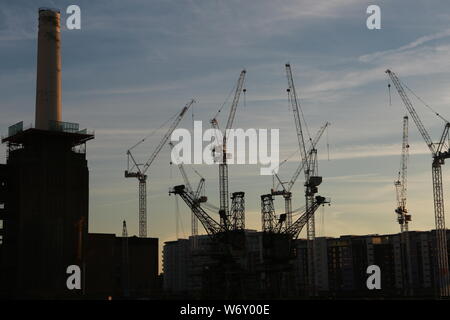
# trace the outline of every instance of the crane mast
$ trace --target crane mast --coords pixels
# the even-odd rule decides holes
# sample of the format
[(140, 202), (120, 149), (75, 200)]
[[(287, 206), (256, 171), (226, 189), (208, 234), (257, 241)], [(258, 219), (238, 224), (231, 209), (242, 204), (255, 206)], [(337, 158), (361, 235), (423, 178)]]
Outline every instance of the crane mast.
[(412, 295), (413, 285), (412, 280), (411, 257), (410, 244), (408, 230), (409, 232), (409, 223), (411, 220), (411, 216), (406, 208), (407, 196), (407, 169), (409, 154), (408, 131), (408, 116), (404, 115), (403, 119), (402, 144), (401, 161), (398, 179), (394, 182), (397, 198), (397, 205), (395, 212), (397, 215), (397, 220), (400, 225), (401, 235), (400, 233), (401, 244), (400, 248), (401, 252), (402, 262), (405, 267), (402, 271), (404, 282), (405, 295)]
[[(234, 121), (236, 111), (241, 93), (243, 91), (243, 87), (246, 73), (246, 70), (242, 70), (238, 79), (237, 85), (235, 91), (233, 100), (231, 106), (229, 115), (223, 135), (221, 160), (219, 164), (219, 189), (220, 207), (219, 212), (221, 224), (224, 225), (228, 221), (230, 221), (229, 201), (228, 182), (227, 147), (227, 134), (232, 125)], [(218, 130), (218, 122), (216, 118), (213, 118), (211, 121), (212, 126)]]
[(404, 116), (403, 121), (402, 149), (401, 158), (401, 162), (399, 174), (398, 179), (393, 183), (396, 189), (397, 201), (397, 208), (394, 210), (397, 214), (397, 220), (400, 225), (401, 232), (408, 232), (408, 222), (411, 221), (411, 217), (408, 213), (406, 206), (407, 198), (407, 167), (409, 155), (408, 132), (408, 116)]
[[(446, 159), (450, 157), (449, 146), (447, 141), (449, 137), (449, 130), (450, 124), (446, 121), (444, 129), (440, 139), (439, 143), (433, 143), (430, 136), (424, 126), (407, 95), (399, 79), (395, 73), (388, 69), (386, 72), (397, 90), (415, 124), (432, 154), (432, 173), (433, 189), (434, 207), (436, 231), (436, 245), (438, 268), (439, 294), (443, 297), (450, 296), (450, 286), (448, 270), (448, 263), (447, 240), (445, 224), (444, 201), (443, 195), (442, 172), (442, 166)], [(445, 120), (441, 116), (437, 114), (441, 119)]]
[(245, 197), (244, 199), (245, 193), (243, 192), (233, 192), (231, 196), (232, 201), (231, 212), (231, 216), (232, 230), (245, 230)]
[(175, 128), (176, 128), (188, 110), (195, 101), (193, 99), (184, 106), (171, 125), (149, 158), (144, 165), (137, 163), (131, 152), (133, 149), (145, 141), (145, 138), (141, 140), (132, 147), (127, 150), (127, 169), (124, 174), (125, 178), (137, 178), (139, 183), (139, 237), (147, 237), (147, 195), (146, 191), (147, 171), (163, 147), (167, 142)]
[[(317, 187), (321, 182), (321, 177), (314, 177), (315, 172), (313, 167), (310, 167), (312, 163), (308, 160), (302, 127), (300, 113), (299, 111), (300, 107), (297, 96), (290, 64), (285, 64), (288, 82), (288, 97), (294, 114), (297, 136), (299, 144), (302, 161), (307, 165), (304, 167), (305, 181), (305, 198), (306, 210), (314, 204), (314, 194), (317, 193)], [(308, 252), (308, 279), (310, 290), (310, 295), (315, 295), (315, 286), (314, 249), (315, 227), (314, 216), (312, 215), (308, 221), (307, 226)]]
[[(313, 205), (314, 197), (318, 190), (317, 187), (322, 183), (322, 177), (316, 176), (318, 170), (317, 153), (317, 149), (313, 148), (308, 156), (309, 164), (308, 166), (309, 170), (308, 174), (308, 178), (305, 183), (306, 191), (305, 197), (306, 199), (306, 206), (307, 208)], [(315, 249), (314, 251), (315, 228), (315, 217), (313, 216), (308, 220), (307, 229), (307, 237), (310, 241), (309, 240), (310, 248), (309, 246), (310, 256), (312, 259), (311, 263), (313, 264), (313, 273), (315, 268), (314, 263), (314, 257)], [(312, 279), (316, 276), (312, 275)], [(314, 279), (310, 280), (314, 282)]]

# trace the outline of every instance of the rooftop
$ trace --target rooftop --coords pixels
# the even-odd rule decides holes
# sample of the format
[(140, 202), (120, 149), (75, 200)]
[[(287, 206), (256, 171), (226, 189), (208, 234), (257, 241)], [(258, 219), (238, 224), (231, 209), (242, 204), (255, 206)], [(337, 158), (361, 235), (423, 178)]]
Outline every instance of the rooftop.
[(7, 136), (2, 136), (1, 143), (7, 143), (22, 144), (29, 140), (31, 137), (42, 136), (54, 136), (64, 137), (71, 140), (72, 145), (74, 146), (82, 144), (94, 138), (94, 132), (86, 129), (80, 130), (78, 123), (63, 122), (57, 121), (51, 121), (49, 125), (49, 130), (36, 129), (31, 125), (24, 127), (23, 120), (9, 127)]

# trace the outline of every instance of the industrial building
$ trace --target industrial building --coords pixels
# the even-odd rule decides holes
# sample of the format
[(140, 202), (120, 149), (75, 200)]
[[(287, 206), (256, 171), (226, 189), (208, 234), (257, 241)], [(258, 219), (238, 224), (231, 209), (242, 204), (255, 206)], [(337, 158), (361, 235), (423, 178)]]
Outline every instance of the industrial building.
[[(401, 259), (400, 234), (383, 235), (342, 236), (338, 238), (324, 237), (316, 237), (315, 268), (316, 272), (315, 283), (316, 298), (387, 298), (403, 297), (405, 289), (404, 268)], [(197, 297), (201, 292), (210, 290), (201, 286), (205, 281), (200, 279), (214, 262), (213, 257), (206, 254), (208, 246), (213, 246), (213, 241), (207, 236), (198, 236), (197, 242), (201, 243), (196, 250), (192, 246), (194, 242), (193, 237), (164, 243), (163, 259), (164, 287), (166, 295), (175, 297), (180, 295), (192, 297)], [(410, 236), (412, 245), (413, 297), (432, 297), (439, 294), (439, 285), (437, 278), (436, 231), (425, 232), (415, 231), (410, 232)], [(282, 296), (279, 298), (308, 298), (307, 270), (308, 266), (307, 256), (307, 240), (299, 238), (296, 242), (296, 257), (293, 263), (292, 273), (295, 280), (297, 296)], [(248, 248), (247, 265), (255, 264), (251, 271), (258, 273), (257, 265), (262, 262), (263, 247), (258, 244), (264, 235), (260, 232), (249, 232), (249, 238), (253, 238), (256, 245)], [(381, 290), (368, 290), (366, 284), (368, 276), (366, 270), (369, 265), (378, 265), (381, 270)], [(252, 282), (247, 282), (247, 292), (261, 293), (264, 281), (258, 277), (254, 277)], [(198, 253), (203, 251), (203, 255)], [(245, 298), (254, 298), (249, 296)]]
[[(176, 241), (171, 241), (165, 242), (163, 250), (163, 287), (165, 295), (169, 297), (214, 298), (222, 298), (229, 294), (229, 290), (236, 290), (236, 285), (225, 276), (225, 272), (219, 271), (221, 268), (222, 256), (219, 251), (217, 243), (211, 240), (210, 236), (204, 235), (192, 236), (187, 239), (180, 239)], [(238, 271), (235, 269), (229, 269), (229, 273), (237, 273), (238, 280), (236, 281), (242, 289), (235, 293), (237, 298), (259, 298), (264, 290), (263, 282), (258, 280), (261, 274), (261, 266), (263, 259), (261, 254), (262, 238), (262, 233), (251, 230), (245, 230), (246, 242), (247, 244), (245, 256), (240, 258)], [(229, 281), (229, 286), (227, 290), (222, 291), (224, 283), (218, 283), (218, 277), (225, 282)]]
[[(40, 8), (39, 15), (35, 126), (24, 126), (22, 121), (9, 127), (7, 136), (1, 138), (7, 149), (7, 163), (0, 165), (0, 297), (18, 299), (64, 299), (126, 297), (150, 297), (157, 293), (158, 259), (158, 239), (129, 237), (119, 238), (109, 234), (88, 234), (89, 209), (89, 174), (85, 143), (94, 138), (94, 133), (85, 129), (80, 129), (78, 123), (62, 122), (61, 86), (60, 13), (57, 9)], [(69, 290), (66, 283), (68, 277), (67, 268), (72, 265), (78, 266), (81, 271), (81, 288)], [(126, 265), (124, 257), (123, 243), (126, 243)]]
[(79, 125), (75, 123), (62, 122), (61, 89), (60, 20), (59, 10), (39, 9), (39, 20), (35, 127), (25, 127), (22, 121), (8, 128), (8, 136), (3, 138), (1, 142), (7, 144), (7, 163), (3, 166), (1, 198), (4, 199), (2, 218), (3, 223), (2, 266), (2, 288), (8, 296), (41, 298), (78, 296), (79, 290), (69, 291), (66, 287), (66, 268), (70, 265), (83, 265), (88, 229), (89, 176), (84, 143), (94, 138), (93, 133), (86, 130), (80, 130)]
[(163, 290), (169, 294), (178, 295), (185, 295), (189, 290), (189, 279), (193, 279), (188, 276), (189, 263), (191, 259), (189, 259), (190, 253), (189, 249), (192, 241), (185, 239), (179, 239), (176, 241), (171, 241), (165, 242), (163, 250), (163, 266), (164, 274), (168, 276), (163, 278)]

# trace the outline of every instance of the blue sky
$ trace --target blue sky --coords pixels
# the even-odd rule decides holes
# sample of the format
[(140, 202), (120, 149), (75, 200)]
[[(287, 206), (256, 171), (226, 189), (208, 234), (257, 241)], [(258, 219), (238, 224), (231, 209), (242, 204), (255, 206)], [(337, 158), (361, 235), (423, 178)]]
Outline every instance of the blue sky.
[[(87, 146), (90, 171), (90, 232), (121, 233), (121, 220), (127, 219), (130, 234), (137, 234), (137, 181), (123, 178), (127, 148), (171, 117), (191, 98), (198, 100), (193, 109), (195, 119), (208, 122), (226, 98), (243, 67), (247, 69), (245, 106), (240, 103), (234, 126), (244, 128), (280, 128), (282, 160), (298, 149), (292, 113), (288, 107), (284, 64), (290, 61), (309, 130), (313, 133), (327, 120), (332, 124), (329, 131), (330, 157), (328, 162), (324, 136), (319, 148), (319, 172), (325, 177), (319, 193), (332, 198), (332, 206), (318, 210), (317, 235), (337, 236), (344, 234), (389, 233), (399, 231), (393, 210), (395, 205), (394, 181), (399, 167), (402, 119), (405, 109), (396, 92), (392, 92), (392, 107), (388, 103), (387, 80), (384, 70), (390, 67), (419, 95), (439, 112), (449, 117), (450, 55), (450, 4), (446, 1), (358, 1), (354, 0), (302, 1), (165, 0), (161, 1), (3, 1), (0, 5), (0, 130), (5, 135), (8, 126), (22, 120), (26, 123), (34, 122), (37, 18), (37, 9), (41, 6), (60, 8), (63, 13), (69, 4), (79, 4), (82, 16), (81, 30), (62, 29), (63, 98), (63, 119), (94, 130), (97, 136)], [(178, 169), (169, 165), (169, 151), (166, 147), (150, 169), (148, 185), (149, 235), (159, 237), (161, 242), (175, 239), (175, 199), (167, 193), (169, 187), (182, 182)], [(410, 125), (409, 208), (413, 216), (411, 230), (426, 230), (434, 227), (431, 181), (431, 158), (412, 121)], [(246, 191), (247, 227), (260, 229), (260, 210), (259, 195), (268, 192), (271, 186), (271, 177), (259, 176), (259, 167), (255, 165), (237, 166), (230, 166), (230, 191)], [(217, 204), (218, 167), (195, 166), (206, 177), (206, 192), (212, 203)], [(413, 99), (419, 113), (434, 140), (440, 135), (444, 124)], [(370, 3), (381, 6), (381, 30), (366, 29), (366, 8)], [(180, 238), (189, 234), (189, 211), (180, 199)], [(144, 162), (160, 138), (157, 134), (141, 147), (137, 155)], [(298, 161), (298, 153), (279, 171), (286, 180), (293, 173)], [(294, 208), (303, 205), (302, 184), (300, 179), (294, 188)], [(189, 113), (179, 127), (191, 128), (193, 115)], [(444, 166), (445, 190), (449, 190), (448, 171)], [(5, 146), (0, 146), (1, 161), (5, 162)], [(194, 185), (198, 177), (187, 167)], [(280, 200), (275, 204), (281, 213), (284, 204)]]

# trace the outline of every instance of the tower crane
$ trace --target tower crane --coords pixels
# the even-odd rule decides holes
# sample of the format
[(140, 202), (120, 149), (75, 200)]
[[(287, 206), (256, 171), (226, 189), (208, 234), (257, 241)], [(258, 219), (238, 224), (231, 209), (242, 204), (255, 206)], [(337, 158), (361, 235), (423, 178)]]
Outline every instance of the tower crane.
[[(227, 136), (229, 129), (231, 129), (234, 120), (237, 107), (241, 93), (244, 89), (243, 88), (246, 72), (246, 70), (242, 70), (238, 79), (233, 100), (231, 106), (230, 111), (223, 136), (222, 140), (222, 149), (221, 160), (219, 164), (219, 191), (220, 207), (219, 211), (220, 219), (222, 226), (226, 221), (230, 221), (229, 200), (228, 184), (227, 145)], [(213, 128), (218, 129), (218, 122), (216, 118), (218, 112), (215, 117), (210, 121)]]
[(409, 215), (406, 207), (407, 195), (407, 167), (409, 155), (408, 132), (408, 116), (404, 116), (403, 121), (403, 131), (402, 146), (401, 161), (400, 170), (398, 174), (398, 179), (394, 182), (395, 190), (396, 188), (397, 208), (394, 210), (397, 214), (397, 220), (400, 225), (401, 232), (408, 232), (408, 224), (411, 220), (411, 215)]
[[(195, 173), (200, 176), (200, 180), (197, 186), (196, 190), (193, 190), (182, 162), (178, 159), (177, 165), (185, 184), (186, 190), (192, 195), (194, 199), (200, 203), (207, 202), (207, 196), (202, 196), (205, 186), (205, 178), (198, 173), (194, 168)], [(198, 220), (196, 217), (194, 212), (192, 210), (191, 215), (191, 234), (194, 238), (193, 239), (193, 246), (196, 247), (197, 245), (195, 237), (198, 235)], [(173, 143), (169, 141), (169, 146), (173, 149)]]
[[(283, 190), (272, 189), (271, 194), (275, 196), (278, 195), (283, 195), (285, 202), (286, 224), (288, 228), (292, 223), (292, 195), (291, 190), (302, 170), (307, 167), (307, 163), (301, 161), (299, 165), (290, 180), (285, 187), (284, 183), (281, 180), (278, 174), (274, 172), (274, 174), (277, 179)], [(325, 130), (329, 125), (329, 122), (326, 122), (319, 130), (314, 138), (311, 142), (311, 146), (307, 153), (309, 158), (315, 154), (314, 150), (316, 150), (316, 146), (319, 141)], [(308, 162), (312, 162), (309, 159)]]
[(412, 283), (412, 277), (409, 235), (408, 233), (409, 229), (409, 223), (411, 220), (411, 216), (406, 208), (407, 196), (407, 169), (409, 154), (408, 131), (408, 117), (406, 114), (403, 118), (402, 148), (400, 170), (398, 174), (398, 178), (394, 183), (396, 191), (397, 205), (395, 212), (397, 215), (397, 220), (400, 225), (401, 235), (401, 244), (402, 242), (401, 251), (402, 261), (406, 267), (403, 269), (405, 292), (408, 295), (412, 295), (413, 284)]
[[(300, 106), (297, 96), (290, 64), (285, 65), (287, 75), (288, 85), (288, 97), (293, 111), (302, 162), (306, 164), (304, 168), (305, 180), (305, 198), (306, 210), (313, 205), (315, 192), (317, 194), (317, 187), (321, 184), (322, 178), (315, 175), (315, 166), (310, 167), (313, 164), (308, 157), (305, 144), (300, 114), (299, 110)], [(315, 227), (315, 222), (313, 214), (307, 223), (308, 255), (308, 283), (309, 281), (311, 295), (315, 294), (314, 286), (315, 287), (314, 249)]]
[(447, 239), (446, 235), (444, 205), (442, 177), (442, 166), (450, 155), (449, 142), (448, 144), (450, 123), (437, 113), (435, 114), (445, 122), (445, 126), (438, 143), (434, 143), (419, 117), (411, 102), (406, 94), (401, 82), (395, 73), (388, 69), (386, 72), (395, 86), (409, 113), (417, 127), (432, 155), (432, 175), (435, 219), (436, 231), (436, 241), (438, 268), (439, 293), (441, 297), (446, 297), (450, 295), (448, 267)]
[(127, 170), (125, 170), (125, 178), (137, 178), (139, 183), (139, 237), (147, 237), (147, 198), (146, 189), (147, 171), (165, 144), (166, 144), (172, 133), (182, 119), (185, 114), (195, 101), (193, 99), (184, 106), (171, 125), (145, 164), (138, 164), (131, 152), (133, 149), (145, 141), (145, 138), (141, 140), (129, 149), (127, 151)]

